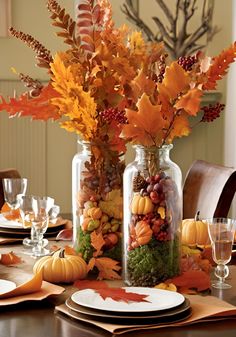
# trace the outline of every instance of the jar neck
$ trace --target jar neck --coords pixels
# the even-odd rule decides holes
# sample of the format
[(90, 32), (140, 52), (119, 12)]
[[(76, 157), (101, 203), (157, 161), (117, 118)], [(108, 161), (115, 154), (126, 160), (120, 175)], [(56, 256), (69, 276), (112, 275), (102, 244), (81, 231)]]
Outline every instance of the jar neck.
[(165, 145), (159, 148), (160, 147), (147, 147), (140, 145), (135, 145), (134, 148), (136, 153), (135, 156), (135, 160), (138, 161), (142, 161), (148, 159), (149, 157), (156, 158), (160, 160), (168, 160), (170, 155), (170, 151), (173, 147), (172, 143), (168, 145)]
[(80, 148), (82, 147), (82, 152), (85, 153), (90, 153), (91, 151), (91, 144), (90, 142), (78, 139), (77, 140), (77, 147)]

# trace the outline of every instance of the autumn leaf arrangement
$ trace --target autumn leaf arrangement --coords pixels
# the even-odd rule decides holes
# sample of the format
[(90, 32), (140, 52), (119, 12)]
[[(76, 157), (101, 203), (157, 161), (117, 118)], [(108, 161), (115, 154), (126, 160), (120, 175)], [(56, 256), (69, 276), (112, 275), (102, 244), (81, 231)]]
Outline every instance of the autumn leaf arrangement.
[[(57, 36), (63, 39), (68, 49), (64, 51), (59, 51), (54, 55), (42, 44), (29, 34), (10, 28), (11, 35), (21, 40), (36, 53), (37, 65), (46, 70), (49, 75), (49, 81), (45, 85), (27, 75), (19, 73), (19, 78), (29, 89), (20, 96), (7, 99), (0, 95), (0, 111), (7, 111), (10, 117), (30, 117), (34, 120), (53, 120), (69, 132), (75, 132), (82, 140), (91, 144), (92, 158), (91, 162), (86, 164), (83, 191), (78, 196), (78, 205), (87, 219), (83, 224), (81, 238), (85, 245), (81, 252), (91, 268), (95, 266), (105, 251), (114, 248), (121, 236), (120, 215), (114, 216), (115, 205), (120, 204), (122, 185), (121, 179), (123, 167), (120, 161), (121, 155), (125, 153), (125, 143), (129, 142), (149, 147), (154, 146), (159, 147), (173, 142), (175, 138), (189, 135), (192, 129), (191, 118), (200, 115), (199, 122), (212, 122), (219, 116), (224, 106), (218, 102), (213, 105), (201, 106), (204, 91), (215, 90), (218, 81), (226, 75), (229, 65), (235, 61), (236, 47), (235, 43), (215, 57), (209, 57), (200, 52), (192, 56), (185, 56), (173, 61), (169, 59), (162, 43), (150, 43), (145, 41), (140, 31), (130, 31), (126, 25), (116, 28), (112, 19), (112, 9), (109, 0), (84, 0), (78, 5), (76, 22), (55, 0), (47, 0), (47, 6), (53, 26), (58, 29)], [(107, 166), (120, 169), (116, 176), (118, 180), (112, 188), (100, 173)], [(105, 176), (111, 177), (113, 172), (105, 172)], [(100, 180), (91, 180), (98, 175)], [(109, 208), (109, 215), (105, 212)]]

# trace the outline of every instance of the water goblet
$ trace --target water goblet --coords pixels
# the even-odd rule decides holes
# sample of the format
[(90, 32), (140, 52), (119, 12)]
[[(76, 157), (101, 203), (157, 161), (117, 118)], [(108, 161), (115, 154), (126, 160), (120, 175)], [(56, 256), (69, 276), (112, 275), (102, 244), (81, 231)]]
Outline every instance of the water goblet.
[[(38, 198), (36, 196), (28, 195), (23, 195), (21, 194), (17, 196), (19, 204), (19, 209), (23, 225), (23, 228), (27, 228), (31, 226), (30, 237), (24, 238), (22, 244), (23, 242), (23, 245), (29, 248), (33, 247), (37, 245), (37, 238), (36, 236), (34, 227), (32, 225), (31, 221), (33, 217), (33, 210), (32, 205), (33, 197)], [(47, 246), (48, 242), (48, 240), (47, 239), (43, 239), (43, 247)]]
[(214, 261), (217, 265), (215, 269), (215, 275), (219, 280), (212, 283), (212, 287), (219, 289), (226, 289), (231, 288), (231, 285), (225, 283), (225, 279), (229, 276), (229, 269), (227, 265), (230, 262), (232, 253), (232, 248), (234, 237), (236, 221), (228, 218), (213, 218), (211, 219), (207, 219), (206, 221), (208, 225), (208, 231), (211, 243), (212, 249), (212, 256)]
[(19, 206), (19, 198), (16, 197), (20, 194), (25, 195), (27, 187), (27, 178), (5, 178), (1, 181), (3, 181), (3, 189), (5, 202), (7, 203), (11, 210), (16, 210)]
[(31, 219), (32, 226), (34, 229), (37, 242), (37, 245), (33, 247), (32, 252), (34, 257), (38, 257), (47, 255), (50, 251), (44, 247), (43, 240), (44, 235), (48, 227), (49, 219), (49, 212), (53, 206), (54, 204), (54, 199), (49, 197), (33, 197), (32, 199), (32, 203), (33, 215)]

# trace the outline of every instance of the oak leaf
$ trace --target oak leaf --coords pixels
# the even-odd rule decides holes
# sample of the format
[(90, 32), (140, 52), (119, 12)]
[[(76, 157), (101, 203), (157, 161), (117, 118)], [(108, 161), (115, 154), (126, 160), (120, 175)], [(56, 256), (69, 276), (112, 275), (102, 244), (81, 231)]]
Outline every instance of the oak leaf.
[(208, 90), (212, 90), (216, 88), (217, 82), (218, 80), (222, 79), (224, 75), (226, 75), (228, 69), (230, 64), (234, 62), (236, 57), (236, 42), (234, 42), (228, 49), (224, 50), (216, 57), (212, 60), (212, 63), (209, 69), (206, 74), (208, 78), (207, 82), (204, 84), (203, 89)]
[(58, 108), (51, 104), (50, 105), (50, 100), (60, 95), (52, 88), (51, 84), (49, 84), (43, 88), (39, 96), (30, 99), (27, 94), (23, 94), (18, 98), (10, 98), (8, 103), (1, 95), (0, 97), (2, 101), (0, 104), (0, 110), (6, 110), (11, 117), (17, 116), (21, 116), (19, 117), (31, 116), (33, 120), (42, 120), (46, 121), (50, 119), (56, 120), (60, 118), (60, 116), (58, 112)]
[(0, 254), (0, 263), (7, 266), (10, 265), (15, 265), (23, 263), (23, 260), (12, 251), (11, 252), (4, 254)]

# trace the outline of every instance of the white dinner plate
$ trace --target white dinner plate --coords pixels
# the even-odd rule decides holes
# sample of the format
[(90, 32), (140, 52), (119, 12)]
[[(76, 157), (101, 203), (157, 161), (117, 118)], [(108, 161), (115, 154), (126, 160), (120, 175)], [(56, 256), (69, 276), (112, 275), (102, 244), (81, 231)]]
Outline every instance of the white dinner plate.
[(16, 284), (14, 282), (2, 279), (0, 279), (0, 295), (1, 295), (12, 290), (16, 288)]
[[(132, 302), (116, 301), (110, 298), (106, 298), (105, 300), (95, 291), (91, 289), (86, 289), (75, 292), (71, 297), (72, 301), (77, 304), (85, 307), (107, 311), (126, 312), (147, 312), (163, 310), (173, 308), (181, 304), (185, 301), (185, 297), (181, 294), (174, 292), (154, 288), (138, 287), (124, 287), (127, 292), (131, 292), (139, 294), (144, 294), (148, 296), (144, 299), (149, 301), (147, 302)], [(112, 293), (112, 287), (111, 290)]]

